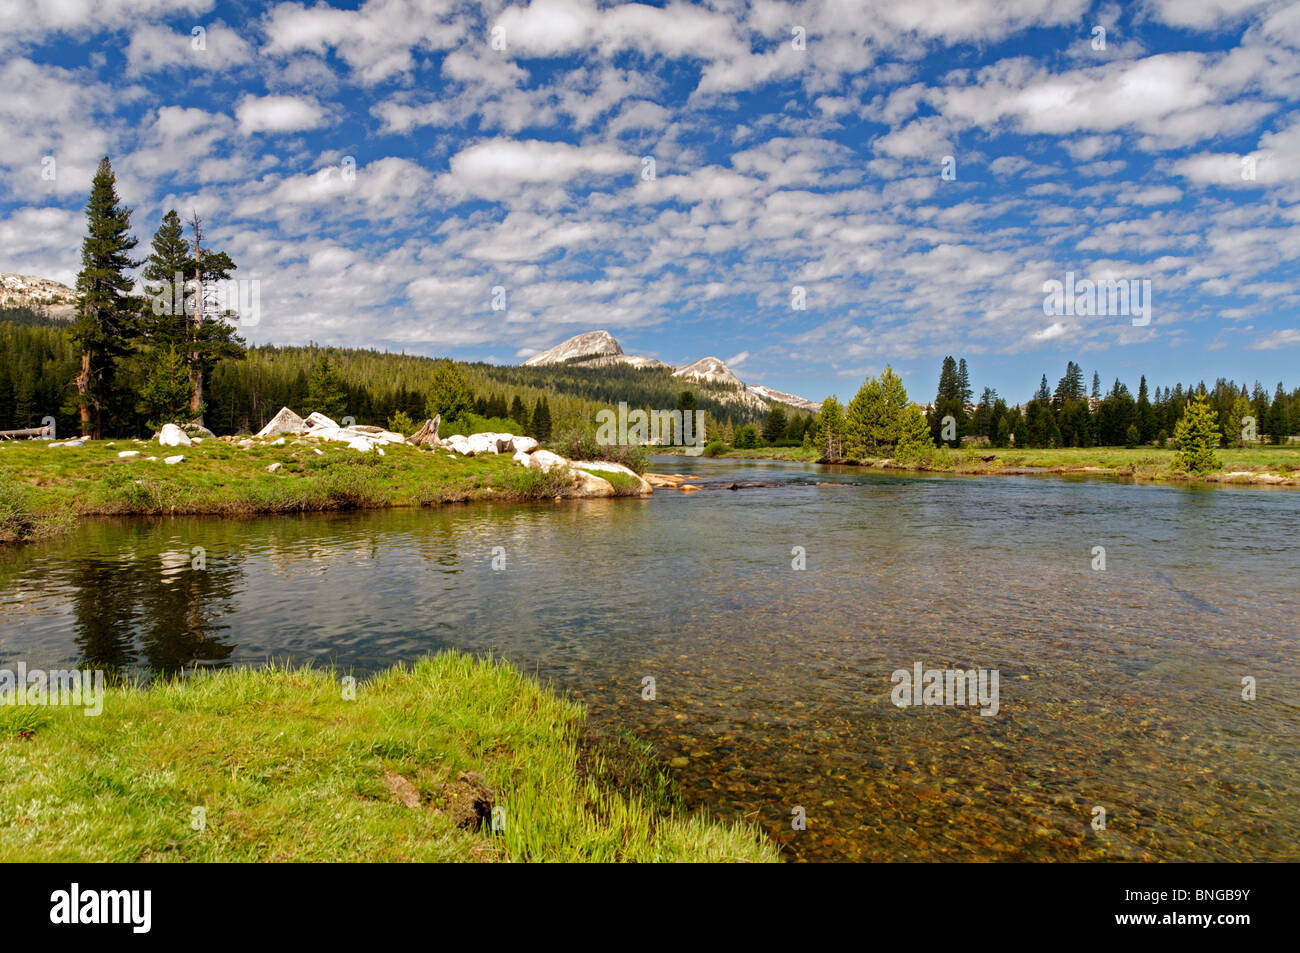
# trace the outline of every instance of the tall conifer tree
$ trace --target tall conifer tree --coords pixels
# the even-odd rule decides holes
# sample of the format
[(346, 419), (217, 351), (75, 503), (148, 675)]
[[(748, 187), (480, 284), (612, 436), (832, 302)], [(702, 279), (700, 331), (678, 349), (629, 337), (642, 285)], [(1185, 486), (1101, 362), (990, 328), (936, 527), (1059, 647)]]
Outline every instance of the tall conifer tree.
[(135, 314), (139, 305), (131, 296), (133, 281), (125, 272), (139, 265), (128, 254), (138, 243), (129, 233), (131, 209), (121, 206), (109, 157), (105, 156), (100, 162), (92, 181), (90, 197), (86, 207), (87, 235), (83, 241), (81, 267), (76, 284), (78, 295), (78, 315), (72, 332), (82, 359), (75, 379), (77, 405), (83, 434), (99, 439), (102, 435), (104, 412), (111, 398), (117, 360), (130, 350), (136, 330)]

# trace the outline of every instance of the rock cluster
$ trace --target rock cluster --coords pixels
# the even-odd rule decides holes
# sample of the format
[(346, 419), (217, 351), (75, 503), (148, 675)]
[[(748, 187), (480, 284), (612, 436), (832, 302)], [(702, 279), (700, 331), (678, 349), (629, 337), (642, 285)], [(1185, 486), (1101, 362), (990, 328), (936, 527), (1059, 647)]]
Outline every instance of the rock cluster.
[(393, 444), (403, 444), (407, 439), (401, 434), (378, 427), (366, 425), (351, 425), (343, 426), (321, 413), (313, 413), (304, 419), (285, 406), (254, 437), (241, 440), (237, 444), (242, 447), (252, 446), (253, 439), (278, 438), (277, 442), (283, 442), (285, 436), (299, 436), (328, 441), (346, 443), (349, 448), (362, 452), (369, 452)]

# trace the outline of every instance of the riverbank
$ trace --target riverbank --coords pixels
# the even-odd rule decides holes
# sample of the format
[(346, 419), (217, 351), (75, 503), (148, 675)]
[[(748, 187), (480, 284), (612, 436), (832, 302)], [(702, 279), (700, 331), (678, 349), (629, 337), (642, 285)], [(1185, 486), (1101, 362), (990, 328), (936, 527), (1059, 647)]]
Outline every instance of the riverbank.
[(686, 815), (669, 776), (646, 746), (628, 737), (597, 738), (587, 731), (584, 708), (556, 696), (506, 663), (447, 652), (357, 683), (351, 694), (336, 672), (278, 667), (195, 673), (185, 680), (106, 688), (102, 714), (88, 718), (79, 707), (0, 706), (0, 861), (376, 862), (380, 861), (774, 861), (777, 851), (752, 829)]
[[(1283, 486), (1300, 486), (1300, 445), (1276, 447), (1230, 448), (1217, 451), (1223, 466), (1219, 471), (1201, 475), (1173, 470), (1174, 450), (1151, 447), (1125, 448), (998, 449), (994, 448), (937, 449), (923, 462), (902, 463), (886, 457), (844, 462), (848, 465), (889, 470), (970, 474), (1011, 475), (1034, 471), (1052, 474), (1099, 474), (1151, 481)], [(720, 458), (815, 463), (821, 459), (817, 451), (803, 447), (773, 448), (732, 450), (716, 455)]]
[[(0, 444), (0, 543), (45, 538), (65, 532), (82, 516), (143, 515), (205, 515), (236, 516), (428, 505), (476, 500), (533, 501), (600, 495), (585, 488), (598, 483), (561, 468), (545, 469), (519, 466), (508, 454), (485, 454), (469, 457), (396, 445), (362, 454), (340, 443), (291, 439), (281, 443), (259, 440), (246, 449), (215, 438), (192, 446), (162, 448), (155, 442), (131, 440), (89, 441), (78, 447), (52, 447), (42, 441)], [(635, 495), (640, 482), (603, 472), (615, 495)], [(184, 458), (170, 465), (164, 461), (172, 455)]]

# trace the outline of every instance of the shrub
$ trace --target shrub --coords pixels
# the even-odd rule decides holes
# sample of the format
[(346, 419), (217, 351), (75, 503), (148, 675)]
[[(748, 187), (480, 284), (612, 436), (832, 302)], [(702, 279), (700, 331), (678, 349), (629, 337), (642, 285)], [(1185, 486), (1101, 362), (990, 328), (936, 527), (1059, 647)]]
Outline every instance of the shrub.
[(568, 468), (558, 467), (548, 470), (532, 467), (520, 467), (509, 470), (504, 477), (504, 487), (511, 495), (524, 500), (547, 500), (559, 495), (573, 484), (574, 476)]
[(556, 452), (572, 460), (595, 460), (619, 463), (639, 474), (647, 470), (648, 456), (646, 449), (640, 446), (632, 446), (615, 444), (603, 445), (597, 441), (594, 430), (576, 426), (572, 426), (562, 431), (551, 444)]
[(716, 439), (709, 442), (704, 449), (704, 455), (710, 457), (718, 457), (728, 452), (731, 448), (721, 440)]
[(388, 419), (387, 426), (389, 430), (407, 436), (411, 435), (415, 429), (415, 424), (411, 417), (403, 410), (399, 410)]

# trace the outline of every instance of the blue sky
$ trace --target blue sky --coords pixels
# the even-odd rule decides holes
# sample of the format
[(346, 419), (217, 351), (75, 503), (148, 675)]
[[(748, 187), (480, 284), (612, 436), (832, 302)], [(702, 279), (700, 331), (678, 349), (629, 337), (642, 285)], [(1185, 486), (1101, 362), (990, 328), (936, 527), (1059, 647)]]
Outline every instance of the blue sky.
[[(816, 398), (846, 395), (890, 362), (919, 401), (931, 398), (944, 354), (967, 357), (975, 384), (1024, 401), (1044, 371), (1053, 385), (1069, 359), (1136, 387), (1225, 376), (1295, 387), (1300, 345), (1300, 5), (1270, 0), (1154, 0), (1122, 5), (1075, 0), (614, 4), (574, 0), (471, 4), (448, 0), (370, 0), (364, 4), (217, 3), (206, 0), (69, 0), (5, 6), (0, 15), (0, 270), (74, 281), (90, 175), (100, 155), (110, 155), (143, 249), (166, 208), (198, 209), (212, 241), (260, 283), (261, 320), (242, 332), (254, 343), (332, 343), (515, 364), (575, 333), (604, 327), (628, 350), (680, 365), (713, 354), (745, 379)], [(1151, 281), (1152, 318), (1044, 314), (1044, 281), (1075, 279)], [(507, 311), (491, 310), (493, 287), (506, 288)], [(792, 309), (792, 288), (804, 288), (806, 308)]]

